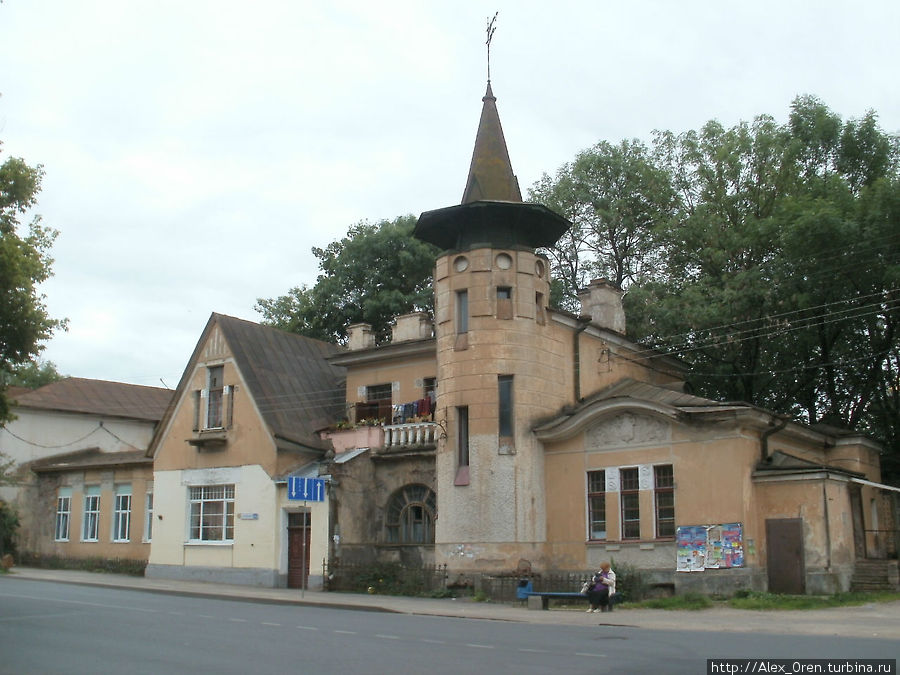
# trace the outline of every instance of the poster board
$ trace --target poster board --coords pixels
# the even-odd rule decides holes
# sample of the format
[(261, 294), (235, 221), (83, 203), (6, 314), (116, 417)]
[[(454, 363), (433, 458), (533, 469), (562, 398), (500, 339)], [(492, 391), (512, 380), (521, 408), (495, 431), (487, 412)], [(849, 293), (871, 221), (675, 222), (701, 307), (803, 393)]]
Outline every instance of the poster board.
[(729, 524), (681, 526), (676, 529), (676, 572), (699, 572), (709, 569), (743, 567), (743, 540), (741, 523), (727, 523)]

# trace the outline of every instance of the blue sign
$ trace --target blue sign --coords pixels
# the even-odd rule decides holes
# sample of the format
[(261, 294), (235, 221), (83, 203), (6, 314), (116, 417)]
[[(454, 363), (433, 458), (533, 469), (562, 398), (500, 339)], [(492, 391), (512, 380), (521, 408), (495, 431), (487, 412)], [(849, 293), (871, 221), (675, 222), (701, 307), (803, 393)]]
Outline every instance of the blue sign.
[(291, 476), (293, 477), (288, 477), (288, 499), (290, 500), (323, 502), (325, 498), (325, 480), (320, 478), (308, 478)]

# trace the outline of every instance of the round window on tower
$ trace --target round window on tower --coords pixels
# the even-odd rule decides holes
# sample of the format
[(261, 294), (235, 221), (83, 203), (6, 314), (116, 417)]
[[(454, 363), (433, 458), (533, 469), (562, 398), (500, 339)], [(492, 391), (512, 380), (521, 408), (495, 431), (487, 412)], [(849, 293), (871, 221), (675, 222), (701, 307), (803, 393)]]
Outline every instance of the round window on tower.
[(496, 258), (496, 264), (499, 269), (507, 270), (512, 267), (512, 257), (505, 253), (500, 253)]
[(464, 256), (459, 256), (455, 258), (453, 264), (456, 272), (461, 272), (465, 271), (468, 267), (469, 263), (468, 259)]
[(540, 278), (544, 277), (545, 266), (542, 260), (537, 260), (535, 263), (535, 274)]

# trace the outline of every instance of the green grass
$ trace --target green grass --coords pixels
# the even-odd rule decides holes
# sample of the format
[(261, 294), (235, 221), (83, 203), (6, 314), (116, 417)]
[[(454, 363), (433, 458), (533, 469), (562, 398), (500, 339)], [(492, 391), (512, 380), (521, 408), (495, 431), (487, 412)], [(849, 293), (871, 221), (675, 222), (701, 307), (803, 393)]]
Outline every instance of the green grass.
[(888, 602), (900, 600), (900, 593), (894, 592), (857, 592), (841, 593), (829, 596), (797, 595), (786, 595), (774, 594), (752, 591), (746, 591), (735, 595), (727, 601), (727, 606), (738, 609), (759, 610), (792, 610), (815, 609), (848, 606), (857, 606), (874, 602)]
[(712, 607), (714, 604), (712, 600), (705, 596), (697, 593), (686, 593), (686, 594), (667, 597), (650, 599), (633, 603), (623, 603), (622, 608), (641, 608), (674, 610), (700, 610)]

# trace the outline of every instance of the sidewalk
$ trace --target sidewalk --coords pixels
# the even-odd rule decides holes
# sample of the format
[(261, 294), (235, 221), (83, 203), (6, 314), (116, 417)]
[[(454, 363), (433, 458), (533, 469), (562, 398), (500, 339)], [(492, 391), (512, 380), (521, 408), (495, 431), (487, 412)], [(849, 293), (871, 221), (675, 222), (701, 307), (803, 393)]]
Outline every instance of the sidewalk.
[(276, 589), (196, 582), (166, 580), (111, 574), (15, 567), (10, 575), (0, 576), (0, 584), (17, 579), (68, 583), (231, 600), (303, 605), (317, 607), (519, 622), (523, 623), (590, 626), (615, 626), (659, 630), (680, 630), (746, 632), (815, 635), (833, 635), (900, 640), (900, 602), (878, 603), (854, 607), (791, 611), (750, 611), (719, 607), (702, 611), (634, 609), (619, 608), (613, 613), (588, 614), (580, 610), (554, 609), (547, 611), (531, 610), (515, 605), (495, 603), (478, 603), (470, 600), (436, 599), (314, 591), (301, 592), (295, 589)]

